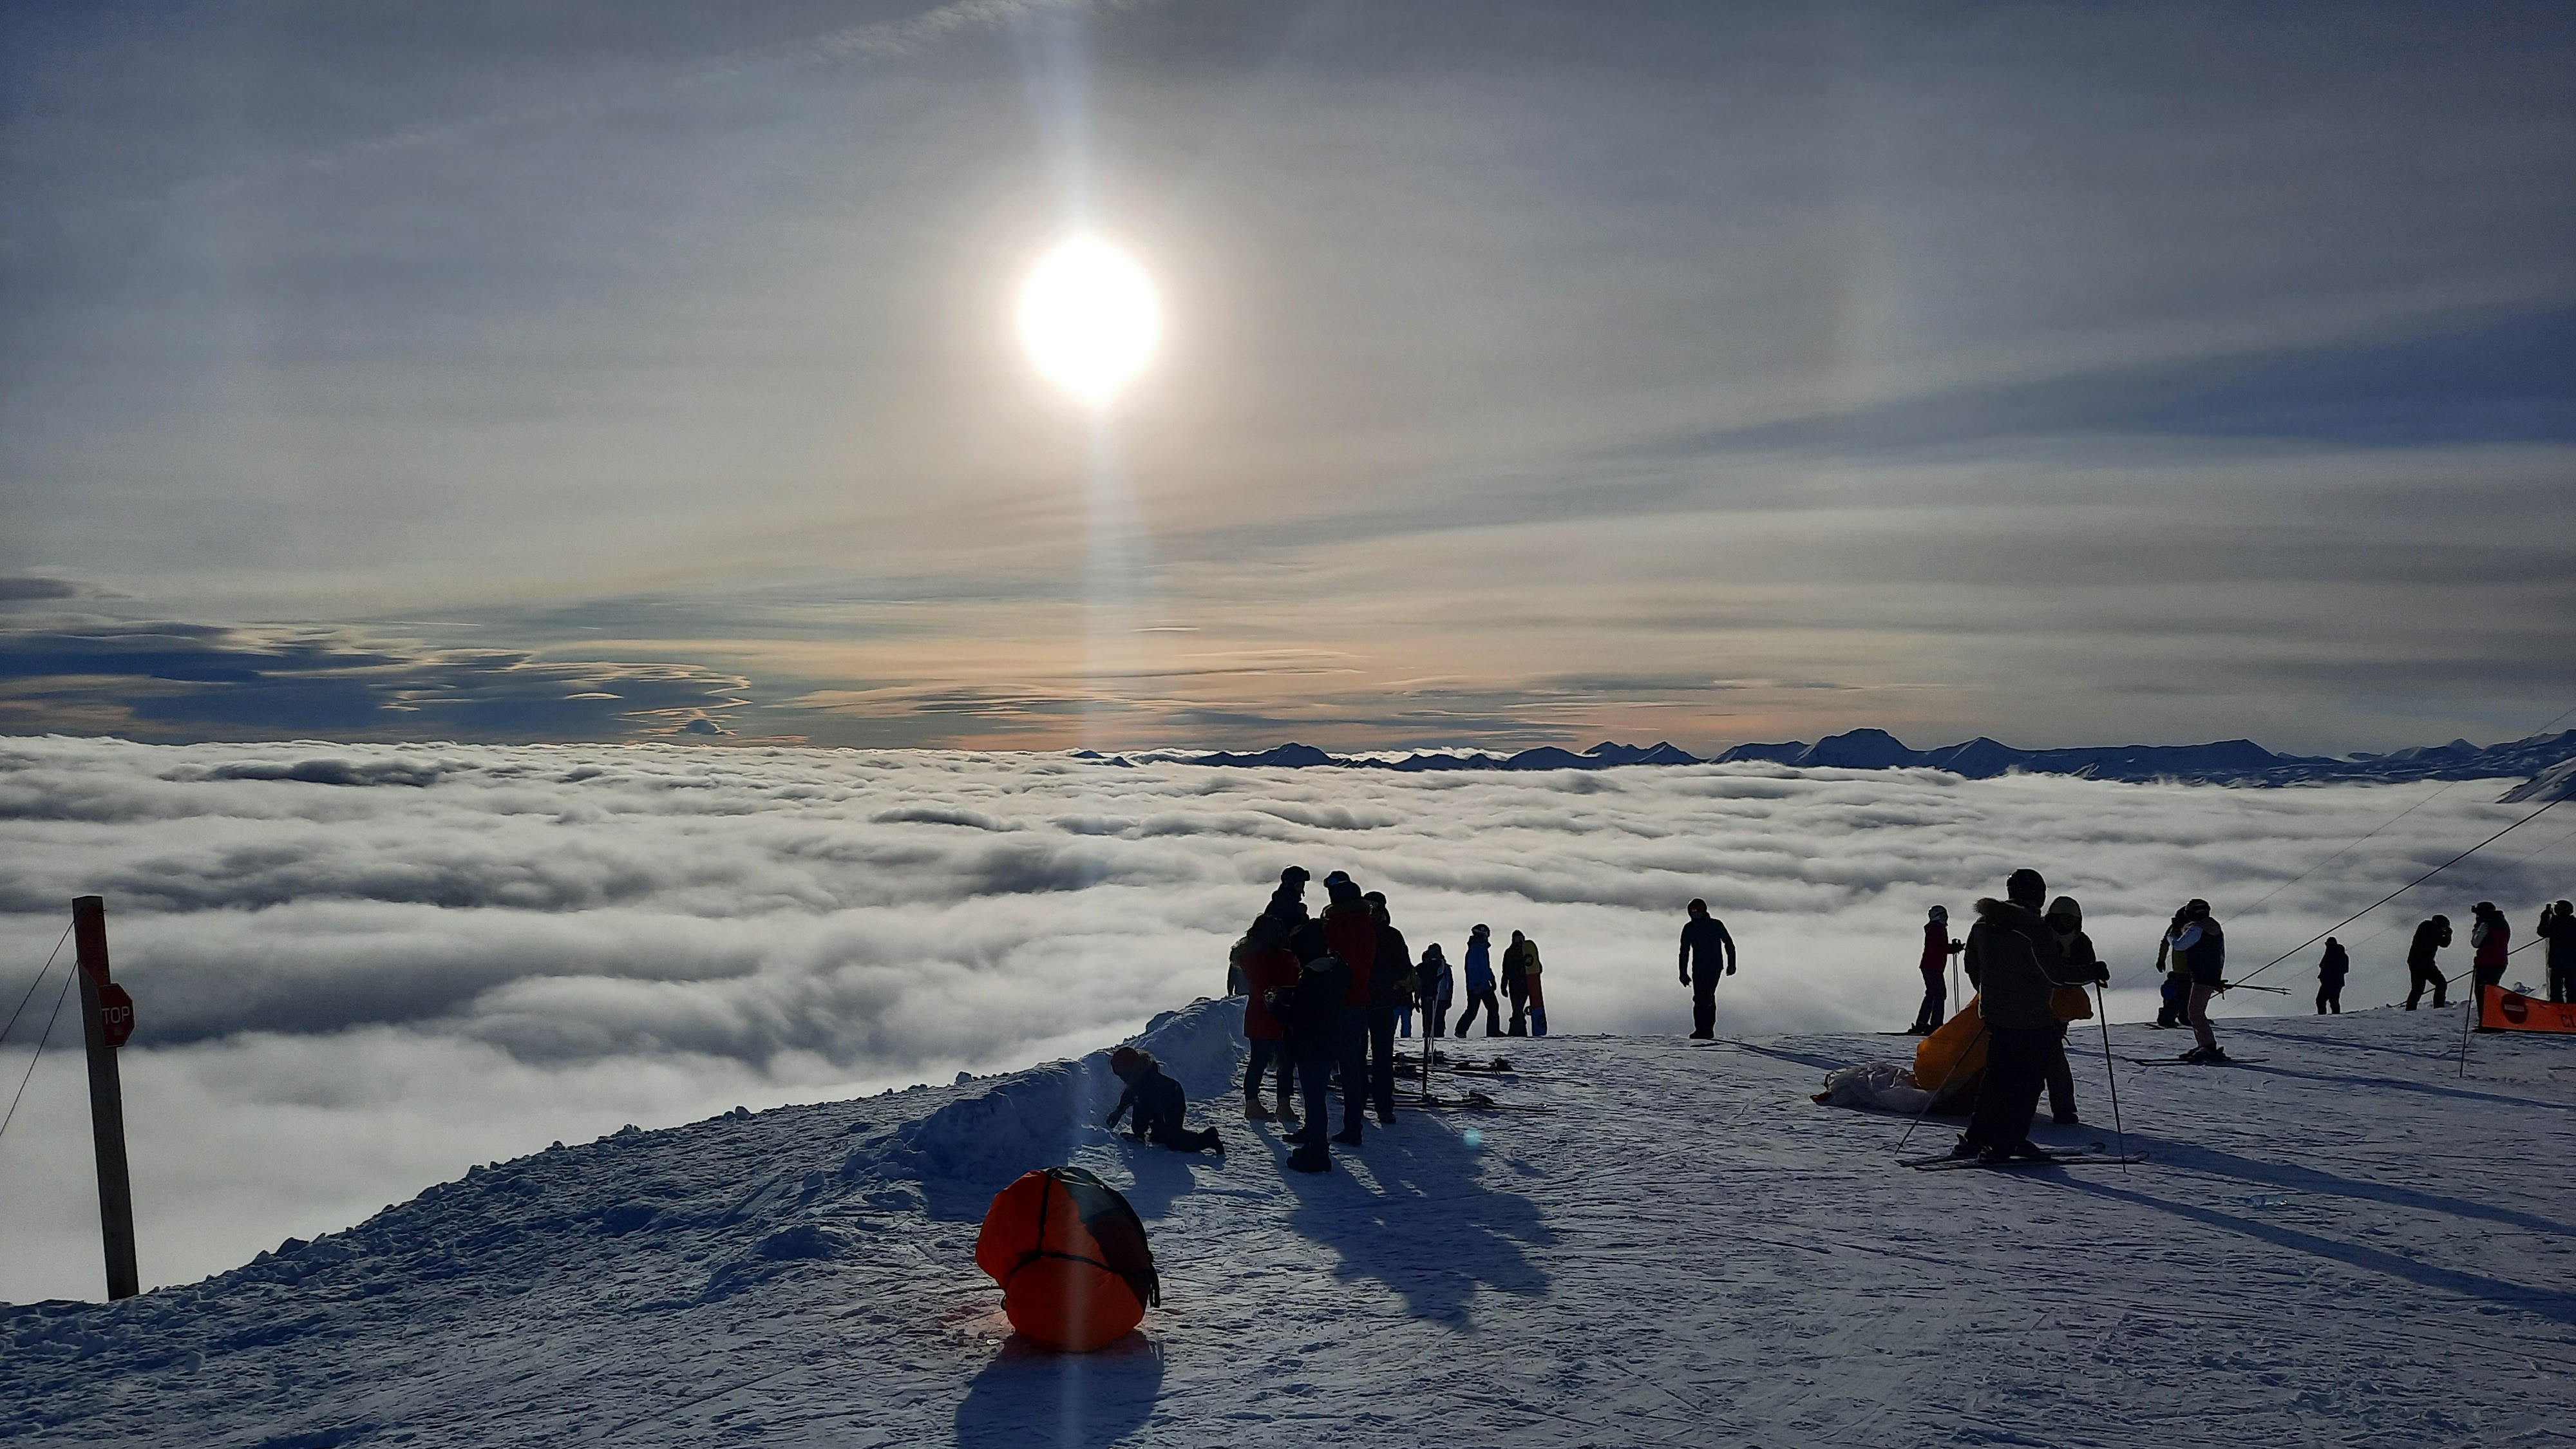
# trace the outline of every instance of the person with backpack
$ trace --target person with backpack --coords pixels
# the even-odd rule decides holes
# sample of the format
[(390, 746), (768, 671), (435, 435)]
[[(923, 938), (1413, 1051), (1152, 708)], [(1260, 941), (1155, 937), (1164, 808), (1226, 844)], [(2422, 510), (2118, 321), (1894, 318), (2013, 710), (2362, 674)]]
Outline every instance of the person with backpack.
[(1361, 1142), (1363, 1112), (1368, 1092), (1369, 1005), (1371, 1000), (1371, 979), (1378, 946), (1378, 924), (1355, 882), (1338, 870), (1327, 878), (1329, 902), (1318, 924), (1329, 950), (1350, 968), (1342, 1002), (1339, 1063), (1344, 1126), (1332, 1140), (1354, 1146)]
[(1693, 989), (1693, 1039), (1712, 1039), (1716, 1011), (1714, 993), (1720, 976), (1735, 973), (1735, 944), (1721, 921), (1709, 914), (1705, 900), (1694, 898), (1687, 906), (1688, 918), (1681, 932), (1679, 966), (1681, 984)]
[(1511, 945), (1506, 948), (1501, 965), (1501, 985), (1504, 993), (1513, 1005), (1506, 1034), (1514, 1037), (1527, 1036), (1527, 1010), (1529, 994), (1527, 971), (1528, 954), (1524, 933), (1514, 930)]
[(2046, 1156), (2027, 1136), (2044, 1084), (2060, 1024), (2051, 1002), (2057, 989), (2099, 981), (2107, 975), (2098, 965), (2084, 976), (2062, 962), (2057, 936), (2039, 909), (2047, 888), (2038, 871), (2017, 869), (2007, 881), (2005, 900), (1979, 899), (1975, 908), (1979, 919), (1964, 944), (1964, 963), (1980, 984), (1980, 1011), (1988, 1041), (1986, 1076), (1975, 1113), (1951, 1155), (1995, 1162)]
[(2482, 1011), (2485, 1003), (2484, 989), (2500, 986), (2510, 952), (2510, 926), (2503, 914), (2492, 902), (2480, 901), (2473, 908), (2473, 924), (2471, 934), (2473, 979), (2478, 990), (2473, 997), (2474, 1004)]
[(1192, 1131), (1184, 1127), (1186, 1100), (1182, 1086), (1162, 1072), (1156, 1059), (1149, 1053), (1123, 1045), (1110, 1054), (1111, 1071), (1125, 1084), (1125, 1090), (1103, 1126), (1115, 1131), (1119, 1118), (1133, 1110), (1132, 1135), (1137, 1139), (1170, 1149), (1191, 1152), (1213, 1150), (1221, 1157), (1224, 1152), (1222, 1139), (1214, 1128)]
[(2190, 977), (2187, 952), (2174, 946), (2186, 928), (2187, 910), (2177, 909), (2170, 920), (2168, 930), (2159, 940), (2157, 968), (2162, 975), (2159, 989), (2160, 1009), (2154, 1027), (2161, 1029), (2181, 1029), (2186, 1026)]
[[(1923, 931), (1924, 943), (1918, 964), (1925, 986), (1925, 993), (1916, 1021), (1909, 1030), (1912, 1035), (1929, 1035), (1947, 1020), (1946, 970), (1949, 956), (1962, 950), (1963, 943), (1948, 938), (1947, 907), (1937, 904), (1930, 907)], [(1696, 1030), (1694, 1036), (1707, 1036), (1706, 1030)], [(1685, 931), (1685, 955), (1688, 947), (1688, 927)], [(1694, 908), (1702, 908), (1702, 902), (1693, 901)]]
[[(2081, 986), (2062, 986), (2052, 993), (2051, 1006), (2056, 1019), (2046, 1074), (2046, 1085), (2054, 1123), (2073, 1126), (2078, 1120), (2071, 1067), (2065, 1051), (2070, 1021), (2089, 1018), (2092, 1013)], [(2081, 905), (2071, 897), (2061, 895), (2050, 904), (2045, 920), (2058, 948), (2061, 963), (2074, 978), (2088, 981), (2099, 975), (2107, 980), (2107, 971), (2100, 962), (2089, 936), (2083, 931)]]
[(2317, 1014), (2340, 1014), (2340, 994), (2349, 971), (2348, 953), (2336, 938), (2328, 937), (2319, 968), (2319, 988), (2316, 1000)]
[(2537, 936), (2546, 942), (2545, 949), (2548, 999), (2554, 1003), (2576, 1002), (2576, 908), (2563, 898), (2545, 909), (2537, 928)]
[(2195, 1047), (2181, 1054), (2181, 1060), (2191, 1062), (2222, 1062), (2229, 1059), (2217, 1043), (2206, 1010), (2211, 997), (2230, 988), (2224, 976), (2225, 950), (2224, 934), (2207, 901), (2195, 899), (2186, 904), (2182, 933), (2174, 940), (2177, 951), (2189, 952), (2189, 969), (2192, 983), (2188, 1006), (2188, 1020), (2195, 1037)]
[(1293, 1169), (1311, 1172), (1327, 1170), (1332, 1163), (1326, 1140), (1328, 1129), (1328, 1086), (1343, 1051), (1343, 999), (1349, 983), (1349, 966), (1323, 946), (1320, 924), (1311, 921), (1291, 939), (1301, 960), (1301, 973), (1292, 984), (1271, 991), (1268, 1004), (1283, 1024), (1287, 1049), (1295, 1064), (1306, 1117), (1303, 1127), (1287, 1135), (1289, 1141), (1299, 1144), (1288, 1160)]
[(1502, 1036), (1499, 1006), (1496, 994), (1496, 978), (1490, 962), (1490, 929), (1481, 923), (1472, 928), (1463, 963), (1467, 998), (1466, 1010), (1454, 1026), (1453, 1035), (1464, 1039), (1480, 1008), (1486, 1013), (1486, 1037)]
[(1293, 1106), (1295, 1068), (1285, 1043), (1285, 1026), (1268, 1004), (1271, 994), (1295, 983), (1300, 968), (1296, 956), (1287, 946), (1284, 922), (1267, 913), (1256, 920), (1235, 954), (1246, 983), (1243, 1031), (1249, 1046), (1243, 1089), (1245, 1117), (1263, 1121), (1274, 1115), (1260, 1103), (1265, 1076), (1276, 1076), (1279, 1119), (1292, 1124), (1297, 1120)]
[(1394, 1124), (1394, 1053), (1396, 1010), (1411, 1000), (1419, 982), (1404, 935), (1392, 925), (1383, 892), (1371, 892), (1363, 896), (1376, 925), (1376, 951), (1372, 967), (1368, 1013), (1370, 1051), (1368, 1084), (1370, 1101), (1382, 1126)]
[(1417, 966), (1417, 1001), (1425, 1026), (1425, 1036), (1432, 1038), (1442, 1038), (1454, 991), (1454, 973), (1437, 942), (1426, 945)]
[(2406, 959), (2410, 977), (2410, 990), (2403, 1007), (2410, 1011), (2418, 1009), (2418, 1003), (2428, 985), (2432, 992), (2432, 1005), (2437, 1009), (2446, 1005), (2445, 995), (2447, 979), (2438, 967), (2436, 952), (2452, 944), (2452, 927), (2446, 915), (2437, 914), (2419, 923), (2413, 934)]

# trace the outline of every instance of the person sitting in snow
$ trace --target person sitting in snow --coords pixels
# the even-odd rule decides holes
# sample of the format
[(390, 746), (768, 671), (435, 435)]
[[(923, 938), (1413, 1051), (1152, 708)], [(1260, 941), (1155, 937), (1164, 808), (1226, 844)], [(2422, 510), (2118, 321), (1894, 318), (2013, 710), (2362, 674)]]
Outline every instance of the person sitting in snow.
[(1132, 1136), (1158, 1146), (1192, 1152), (1211, 1149), (1223, 1156), (1223, 1142), (1214, 1128), (1192, 1131), (1183, 1127), (1186, 1099), (1180, 1084), (1164, 1074), (1152, 1054), (1124, 1045), (1110, 1054), (1110, 1068), (1125, 1085), (1125, 1091), (1103, 1125), (1114, 1131), (1120, 1118), (1133, 1110)]
[(1965, 942), (1964, 962), (1981, 987), (1980, 1012), (1989, 1040), (1987, 1071), (1977, 1110), (1952, 1155), (1997, 1161), (2046, 1155), (2026, 1137), (2046, 1076), (2059, 1022), (2050, 1004), (2057, 988), (2106, 979), (2101, 967), (2081, 976), (2064, 964), (2056, 935), (2039, 910), (2047, 892), (2043, 876), (2027, 868), (2015, 871), (2007, 882), (2006, 900), (1980, 899), (1975, 906), (1979, 918)]

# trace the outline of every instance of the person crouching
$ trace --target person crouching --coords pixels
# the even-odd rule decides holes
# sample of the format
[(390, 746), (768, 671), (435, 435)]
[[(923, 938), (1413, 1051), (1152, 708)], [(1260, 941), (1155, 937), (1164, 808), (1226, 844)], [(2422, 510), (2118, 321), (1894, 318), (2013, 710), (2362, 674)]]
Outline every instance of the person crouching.
[(1211, 1149), (1223, 1156), (1223, 1142), (1214, 1128), (1192, 1131), (1183, 1126), (1187, 1098), (1178, 1082), (1163, 1074), (1152, 1054), (1123, 1045), (1111, 1053), (1110, 1068), (1125, 1085), (1125, 1091), (1103, 1125), (1114, 1131), (1121, 1116), (1133, 1111), (1131, 1126), (1134, 1137), (1170, 1149), (1194, 1152)]

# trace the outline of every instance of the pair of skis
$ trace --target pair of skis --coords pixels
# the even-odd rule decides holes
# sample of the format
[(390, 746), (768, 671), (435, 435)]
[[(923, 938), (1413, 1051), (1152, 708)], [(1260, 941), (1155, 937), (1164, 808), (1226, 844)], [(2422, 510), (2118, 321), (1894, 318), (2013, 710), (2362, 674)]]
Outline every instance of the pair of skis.
[(2016, 1157), (1990, 1162), (1979, 1156), (1940, 1156), (1901, 1160), (1903, 1166), (1924, 1171), (1940, 1171), (1964, 1169), (2007, 1170), (2011, 1169), (2088, 1164), (2126, 1165), (2145, 1161), (2142, 1154), (2121, 1155), (2109, 1152), (2102, 1142), (2094, 1142), (2084, 1149), (2060, 1151), (2044, 1149), (2040, 1157)]
[(2204, 1059), (2181, 1056), (2155, 1058), (2123, 1058), (2136, 1064), (2146, 1066), (2183, 1064), (2190, 1065), (2214, 1065), (2223, 1066), (2260, 1064), (2264, 1059), (2250, 1059), (2230, 1057), (2211, 1059)]

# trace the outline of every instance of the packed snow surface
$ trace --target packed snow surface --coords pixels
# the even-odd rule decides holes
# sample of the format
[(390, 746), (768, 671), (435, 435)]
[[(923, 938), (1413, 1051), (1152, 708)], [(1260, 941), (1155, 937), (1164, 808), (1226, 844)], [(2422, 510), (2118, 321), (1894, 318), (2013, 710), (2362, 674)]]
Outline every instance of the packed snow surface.
[[(2230, 1023), (2231, 1067), (2116, 1065), (2134, 1165), (1917, 1173), (1896, 1164), (1907, 1118), (1812, 1104), (1827, 1070), (1905, 1052), (1905, 1039), (1846, 1034), (1720, 1041), (1598, 1036), (1449, 1044), (1515, 1070), (1491, 1080), (1434, 1074), (1444, 1094), (1479, 1085), (1502, 1111), (1405, 1111), (1321, 1177), (1286, 1172), (1275, 1130), (1237, 1115), (1238, 1003), (1207, 1002), (1161, 1019), (1139, 1040), (1170, 1064), (1233, 1148), (1223, 1162), (1134, 1146), (1096, 1127), (1110, 1100), (1099, 1055), (978, 1081), (621, 1134), (478, 1170), (358, 1225), (208, 1280), (112, 1305), (48, 1303), (6, 1311), (0, 1434), (38, 1443), (235, 1445), (1606, 1444), (2560, 1444), (2576, 1342), (2576, 1221), (2568, 1194), (2576, 1038), (2476, 1036), (2462, 1077), (2457, 1011)], [(1017, 1344), (971, 1254), (981, 1211), (1019, 1171), (1070, 1159), (1120, 1185), (1149, 1224), (1166, 1294), (1138, 1334), (1090, 1357), (1058, 1358)], [(2077, 1024), (2081, 1127), (2033, 1129), (2049, 1143), (2114, 1142), (2097, 1027)], [(2170, 1055), (2184, 1034), (2117, 1026), (2114, 1057)], [(1955, 1123), (1919, 1128), (1906, 1154), (1945, 1146)]]

